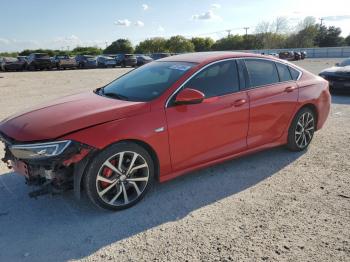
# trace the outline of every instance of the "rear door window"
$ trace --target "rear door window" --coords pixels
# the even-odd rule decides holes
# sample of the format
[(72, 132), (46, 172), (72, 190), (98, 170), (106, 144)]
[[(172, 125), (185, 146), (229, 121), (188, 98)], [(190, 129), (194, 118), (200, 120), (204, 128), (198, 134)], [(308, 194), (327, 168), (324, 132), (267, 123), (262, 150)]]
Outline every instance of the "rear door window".
[(290, 72), (293, 80), (296, 80), (294, 81), (298, 80), (299, 76), (300, 76), (300, 72), (297, 70), (291, 67), (289, 67)]
[(246, 59), (245, 62), (247, 69), (250, 81), (250, 87), (252, 88), (260, 86), (272, 84), (277, 83), (279, 82), (279, 78), (278, 74), (277, 69), (274, 62), (262, 59)]
[(281, 82), (290, 81), (292, 80), (292, 78), (289, 70), (287, 65), (285, 65), (280, 63), (276, 63), (277, 68), (279, 76)]

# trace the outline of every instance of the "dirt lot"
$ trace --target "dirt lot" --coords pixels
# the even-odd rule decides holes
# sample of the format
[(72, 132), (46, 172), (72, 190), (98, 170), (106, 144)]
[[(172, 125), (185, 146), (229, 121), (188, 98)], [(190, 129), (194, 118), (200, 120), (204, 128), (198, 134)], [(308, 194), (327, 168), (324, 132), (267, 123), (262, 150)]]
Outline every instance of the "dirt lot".
[[(282, 148), (278, 148), (235, 160), (188, 175), (155, 187), (141, 203), (131, 209), (116, 213), (105, 212), (95, 208), (84, 198), (80, 203), (74, 199), (72, 193), (56, 196), (45, 196), (35, 200), (28, 198), (27, 194), (30, 190), (24, 183), (23, 179), (0, 165), (0, 261), (56, 261), (75, 260), (98, 261), (112, 260), (121, 261), (288, 261), (350, 261), (350, 96), (333, 96), (331, 114), (324, 128), (317, 133), (308, 151), (303, 153), (292, 153)], [(125, 71), (124, 69), (89, 70), (9, 73), (0, 73), (0, 120), (16, 111), (65, 95), (93, 89), (107, 83)], [(310, 59), (297, 63), (315, 73), (339, 61), (334, 59)]]

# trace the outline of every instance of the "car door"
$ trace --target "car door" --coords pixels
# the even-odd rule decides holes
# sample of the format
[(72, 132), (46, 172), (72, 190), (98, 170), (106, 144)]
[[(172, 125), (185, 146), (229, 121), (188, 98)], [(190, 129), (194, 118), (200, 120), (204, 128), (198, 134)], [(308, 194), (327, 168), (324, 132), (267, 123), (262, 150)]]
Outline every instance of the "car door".
[(273, 142), (280, 138), (288, 126), (293, 113), (295, 109), (298, 97), (298, 88), (296, 82), (293, 81), (288, 66), (284, 64), (265, 59), (253, 59), (247, 58), (245, 61), (249, 82), (249, 88), (248, 93), (250, 104), (249, 128), (247, 141), (248, 143), (248, 148), (252, 148)]
[(199, 72), (186, 83), (182, 88), (187, 88), (196, 89), (204, 93), (205, 98), (202, 103), (190, 105), (175, 105), (172, 101), (176, 96), (169, 102), (166, 110), (171, 158), (174, 171), (197, 165), (244, 150), (247, 146), (246, 139), (248, 129), (249, 111), (249, 104), (247, 92), (239, 90), (239, 78), (237, 64), (235, 60), (225, 60), (208, 66)]

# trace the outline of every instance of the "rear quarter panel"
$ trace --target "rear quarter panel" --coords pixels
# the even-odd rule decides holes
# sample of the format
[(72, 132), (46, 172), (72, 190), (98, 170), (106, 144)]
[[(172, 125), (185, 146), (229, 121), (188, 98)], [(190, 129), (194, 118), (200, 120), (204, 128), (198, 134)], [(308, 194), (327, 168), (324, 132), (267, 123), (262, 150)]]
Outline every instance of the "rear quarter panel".
[(304, 72), (302, 78), (298, 81), (299, 91), (298, 109), (308, 104), (314, 105), (317, 111), (317, 130), (322, 128), (330, 112), (331, 96), (329, 92), (329, 85), (327, 81), (320, 77), (312, 74), (308, 72)]

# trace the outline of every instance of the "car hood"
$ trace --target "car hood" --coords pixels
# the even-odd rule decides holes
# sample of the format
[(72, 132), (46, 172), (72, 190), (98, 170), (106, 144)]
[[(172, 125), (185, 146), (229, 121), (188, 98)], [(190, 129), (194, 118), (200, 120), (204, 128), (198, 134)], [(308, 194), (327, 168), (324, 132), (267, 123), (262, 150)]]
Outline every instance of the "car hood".
[(150, 104), (143, 102), (135, 102), (118, 100), (100, 96), (92, 92), (64, 97), (45, 105), (10, 117), (0, 122), (0, 132), (17, 141), (26, 142), (55, 139), (69, 133), (95, 125), (143, 113), (150, 111)]
[(322, 71), (321, 73), (350, 73), (350, 66), (339, 67), (335, 66), (334, 67), (328, 68)]

